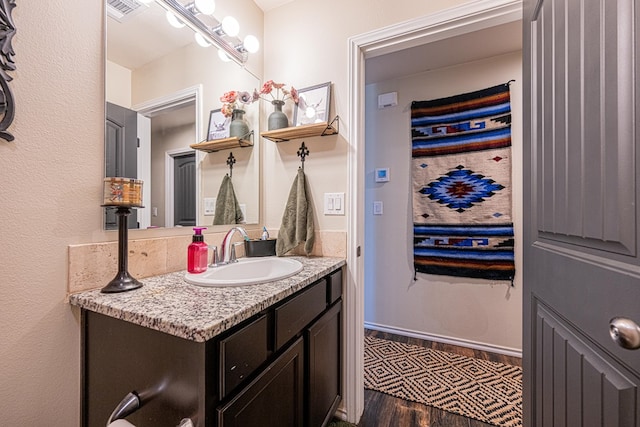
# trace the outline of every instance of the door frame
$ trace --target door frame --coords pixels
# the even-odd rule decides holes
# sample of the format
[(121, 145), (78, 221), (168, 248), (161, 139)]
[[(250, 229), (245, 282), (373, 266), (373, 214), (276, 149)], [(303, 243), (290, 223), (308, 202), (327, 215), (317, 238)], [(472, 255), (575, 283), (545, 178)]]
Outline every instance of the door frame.
[(346, 308), (344, 319), (345, 353), (343, 394), (344, 398), (340, 409), (342, 417), (351, 422), (358, 422), (364, 408), (364, 381), (363, 377), (364, 361), (364, 258), (358, 253), (364, 246), (364, 218), (365, 162), (365, 64), (367, 59), (417, 46), (515, 21), (522, 20), (522, 0), (481, 0), (458, 6), (408, 21), (386, 27), (349, 38), (348, 90), (349, 94), (348, 117), (348, 139), (350, 146), (348, 153), (348, 205), (352, 207), (348, 212), (347, 223), (347, 273), (344, 299)]
[[(168, 110), (177, 108), (193, 102), (195, 105), (195, 137), (193, 143), (197, 143), (202, 141), (203, 93), (203, 84), (198, 84), (145, 102), (134, 105), (132, 109), (145, 116), (150, 117), (162, 114)], [(201, 182), (200, 166), (205, 154), (204, 152), (185, 147), (184, 149), (170, 150), (165, 153), (165, 227), (173, 227), (173, 202), (174, 198), (173, 189), (173, 156), (190, 153), (195, 151), (196, 171), (196, 201), (201, 193), (202, 180)], [(203, 203), (197, 203), (196, 210), (196, 218), (200, 218), (203, 214)], [(169, 185), (169, 163), (171, 167), (170, 176), (171, 180)], [(150, 194), (151, 188), (145, 188), (145, 192)]]

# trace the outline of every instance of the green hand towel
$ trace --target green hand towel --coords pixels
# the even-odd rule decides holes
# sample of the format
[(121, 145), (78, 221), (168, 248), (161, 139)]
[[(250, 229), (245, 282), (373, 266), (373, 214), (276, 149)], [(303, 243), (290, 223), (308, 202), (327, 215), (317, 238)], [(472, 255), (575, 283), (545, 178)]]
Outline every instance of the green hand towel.
[(242, 223), (244, 218), (235, 194), (231, 179), (227, 173), (223, 179), (216, 200), (215, 214), (213, 225), (234, 224)]
[(276, 255), (281, 257), (304, 241), (304, 250), (307, 255), (311, 253), (314, 242), (314, 234), (313, 207), (310, 200), (310, 193), (304, 172), (301, 168), (299, 168), (288, 197), (279, 232), (276, 244)]

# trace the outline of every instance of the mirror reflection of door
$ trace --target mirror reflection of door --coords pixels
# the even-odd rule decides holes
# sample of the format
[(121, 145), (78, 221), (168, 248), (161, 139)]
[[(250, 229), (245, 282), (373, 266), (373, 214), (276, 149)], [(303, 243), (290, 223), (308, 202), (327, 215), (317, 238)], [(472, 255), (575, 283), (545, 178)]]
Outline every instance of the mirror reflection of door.
[[(133, 111), (111, 103), (106, 103), (105, 141), (105, 177), (117, 177), (138, 178), (137, 173), (137, 113)], [(118, 229), (118, 223), (114, 208), (104, 208), (104, 227), (108, 230)], [(128, 228), (138, 228), (137, 214), (136, 209), (132, 209), (128, 222)]]
[(174, 157), (174, 226), (196, 226), (196, 172), (195, 153), (186, 154)]

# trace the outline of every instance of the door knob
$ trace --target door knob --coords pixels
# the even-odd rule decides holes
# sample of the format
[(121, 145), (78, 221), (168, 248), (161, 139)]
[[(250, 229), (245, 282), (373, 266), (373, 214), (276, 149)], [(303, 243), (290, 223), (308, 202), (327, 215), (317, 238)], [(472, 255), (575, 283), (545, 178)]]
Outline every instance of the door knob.
[(634, 350), (640, 348), (640, 328), (633, 320), (622, 317), (617, 317), (612, 319), (611, 319), (609, 327), (610, 336), (618, 345), (626, 349)]

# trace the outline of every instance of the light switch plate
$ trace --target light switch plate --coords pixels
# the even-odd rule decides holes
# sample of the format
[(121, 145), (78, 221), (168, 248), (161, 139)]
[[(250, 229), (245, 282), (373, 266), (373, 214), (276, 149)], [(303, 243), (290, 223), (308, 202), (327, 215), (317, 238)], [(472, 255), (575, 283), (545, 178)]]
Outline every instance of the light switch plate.
[(215, 214), (215, 210), (216, 198), (204, 198), (204, 215), (207, 216), (212, 216)]
[(373, 215), (383, 215), (383, 202), (381, 201), (374, 201), (373, 204)]
[(345, 215), (344, 193), (324, 193), (324, 215)]

